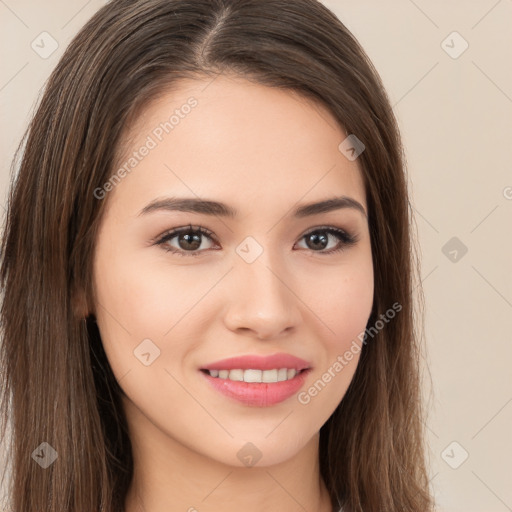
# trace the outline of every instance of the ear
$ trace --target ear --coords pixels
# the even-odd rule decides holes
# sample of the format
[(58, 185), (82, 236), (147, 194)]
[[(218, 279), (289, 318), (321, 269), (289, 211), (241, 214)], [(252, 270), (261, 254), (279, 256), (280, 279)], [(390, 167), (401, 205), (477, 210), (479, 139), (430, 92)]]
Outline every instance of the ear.
[(72, 293), (71, 300), (71, 305), (74, 316), (79, 319), (84, 319), (94, 314), (94, 312), (88, 303), (85, 291), (81, 289)]

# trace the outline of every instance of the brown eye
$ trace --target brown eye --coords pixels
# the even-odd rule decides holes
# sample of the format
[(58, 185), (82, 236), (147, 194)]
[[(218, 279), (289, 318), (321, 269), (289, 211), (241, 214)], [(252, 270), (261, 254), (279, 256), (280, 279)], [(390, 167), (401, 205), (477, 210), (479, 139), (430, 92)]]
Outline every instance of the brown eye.
[[(307, 249), (324, 254), (329, 254), (340, 251), (348, 247), (353, 245), (357, 242), (357, 238), (337, 228), (331, 227), (327, 227), (323, 228), (317, 228), (313, 231), (311, 231), (302, 237), (306, 242)], [(330, 250), (325, 250), (329, 245), (330, 240), (337, 239), (338, 243), (328, 249)]]
[[(162, 246), (164, 250), (171, 252), (179, 256), (199, 256), (213, 247), (202, 247), (205, 238), (211, 241), (214, 241), (213, 233), (201, 227), (194, 227), (190, 225), (185, 227), (174, 229), (164, 234), (155, 244)], [(358, 241), (357, 237), (349, 234), (343, 230), (333, 227), (320, 227), (300, 237), (306, 241), (306, 249), (319, 254), (330, 254), (340, 251), (353, 245)], [(329, 246), (330, 243), (335, 245)]]
[[(172, 252), (178, 255), (195, 256), (200, 254), (211, 247), (201, 247), (205, 238), (212, 240), (212, 233), (200, 227), (194, 228), (191, 225), (187, 227), (178, 228), (168, 232), (159, 240), (155, 243), (161, 246), (167, 251)], [(177, 239), (173, 245), (169, 243), (175, 239)]]

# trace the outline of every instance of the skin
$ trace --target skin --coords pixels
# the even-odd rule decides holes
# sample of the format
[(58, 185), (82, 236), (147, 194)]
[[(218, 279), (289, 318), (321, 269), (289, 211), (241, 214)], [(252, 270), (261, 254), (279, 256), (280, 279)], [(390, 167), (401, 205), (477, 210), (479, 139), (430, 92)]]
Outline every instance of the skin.
[[(329, 497), (319, 471), (318, 454), (319, 430), (343, 398), (359, 361), (359, 352), (308, 404), (301, 404), (295, 396), (269, 407), (251, 407), (228, 398), (209, 386), (199, 369), (214, 361), (238, 355), (288, 353), (309, 361), (312, 369), (301, 391), (308, 390), (366, 328), (373, 301), (374, 279), (367, 217), (355, 209), (346, 208), (297, 219), (290, 214), (296, 205), (344, 195), (359, 201), (367, 213), (364, 184), (358, 161), (350, 161), (337, 147), (347, 136), (326, 108), (290, 92), (262, 86), (233, 76), (222, 75), (213, 80), (187, 80), (146, 107), (126, 138), (127, 155), (141, 147), (156, 127), (192, 96), (199, 102), (103, 200), (107, 202), (94, 257), (95, 314), (109, 362), (126, 396), (122, 397), (131, 436), (135, 464), (134, 477), (126, 503), (126, 512), (301, 511), (331, 512)], [(239, 211), (235, 218), (174, 211), (159, 211), (137, 215), (150, 201), (167, 196), (207, 198), (225, 203)], [(200, 256), (186, 256), (187, 244), (177, 236), (166, 244), (186, 254), (182, 257), (153, 242), (167, 231), (192, 224), (212, 231), (212, 239), (201, 235)], [(338, 252), (324, 253), (340, 243), (336, 236), (328, 234), (328, 247), (308, 245), (305, 234), (320, 226), (335, 226), (359, 237), (357, 243)], [(264, 252), (250, 265), (235, 250), (248, 235), (255, 239)], [(160, 356), (146, 367), (133, 353), (145, 338), (159, 348)], [(250, 441), (261, 452), (261, 459), (252, 467), (245, 466), (236, 453)]]

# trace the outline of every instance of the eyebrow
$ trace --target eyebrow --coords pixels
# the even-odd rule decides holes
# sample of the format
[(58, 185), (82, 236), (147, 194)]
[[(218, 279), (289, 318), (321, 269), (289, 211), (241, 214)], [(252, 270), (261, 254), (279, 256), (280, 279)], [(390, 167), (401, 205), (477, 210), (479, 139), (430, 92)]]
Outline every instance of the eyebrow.
[[(195, 198), (181, 198), (168, 197), (160, 199), (156, 199), (148, 204), (139, 212), (138, 216), (145, 215), (152, 212), (159, 211), (177, 211), (195, 213), (216, 216), (235, 218), (238, 214), (237, 210), (223, 203), (211, 200)], [(345, 196), (340, 196), (327, 199), (317, 202), (307, 203), (299, 206), (294, 210), (292, 215), (297, 218), (302, 218), (341, 209), (354, 209), (358, 211), (367, 219), (367, 214), (361, 203), (351, 197)]]

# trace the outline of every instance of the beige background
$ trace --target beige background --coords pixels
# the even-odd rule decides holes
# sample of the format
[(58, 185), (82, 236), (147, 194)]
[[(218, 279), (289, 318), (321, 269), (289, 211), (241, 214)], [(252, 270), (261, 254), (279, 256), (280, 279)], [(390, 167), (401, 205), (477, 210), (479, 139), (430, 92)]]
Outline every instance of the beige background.
[[(425, 393), (433, 392), (428, 428), (431, 451), (431, 483), (440, 510), (448, 512), (512, 512), (512, 346), (511, 341), (512, 321), (512, 161), (512, 0), (435, 1), (417, 0), (369, 1), (325, 0), (362, 44), (381, 75), (399, 121), (407, 151), (412, 202), (414, 206), (422, 255), (422, 276), (427, 306), (426, 327), (427, 355), (433, 387), (425, 380)], [(101, 0), (55, 0), (40, 2), (25, 0), (0, 0), (1, 51), (0, 100), (2, 112), (1, 132), (2, 156), (0, 171), (0, 211), (3, 215), (12, 156), (44, 83), (72, 36), (102, 4)], [(58, 49), (47, 59), (41, 58), (30, 46), (46, 30), (58, 43)], [(468, 249), (463, 256), (460, 243)]]

